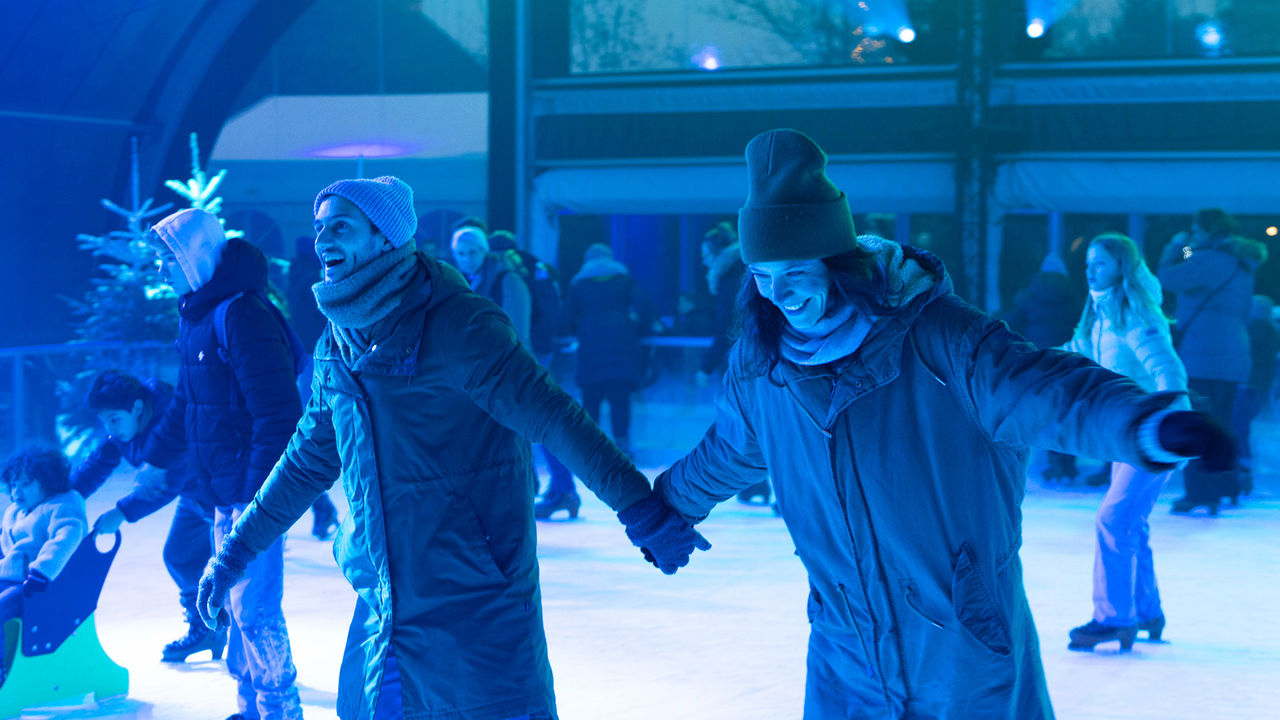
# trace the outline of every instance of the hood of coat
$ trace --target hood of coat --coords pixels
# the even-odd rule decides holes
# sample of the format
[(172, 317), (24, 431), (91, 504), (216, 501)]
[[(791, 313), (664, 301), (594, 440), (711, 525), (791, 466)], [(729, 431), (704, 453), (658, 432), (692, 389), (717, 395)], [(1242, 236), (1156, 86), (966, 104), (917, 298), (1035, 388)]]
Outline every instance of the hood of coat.
[(190, 287), (194, 290), (198, 290), (212, 279), (223, 247), (227, 242), (227, 237), (221, 223), (215, 215), (206, 211), (190, 208), (171, 214), (151, 229), (174, 254)]
[[(741, 256), (740, 243), (734, 242), (723, 249), (717, 254), (707, 271), (706, 277), (709, 289), (712, 295), (719, 295), (721, 282), (736, 269), (746, 268)], [(737, 291), (736, 287), (723, 288), (728, 292), (732, 293)]]
[(221, 250), (220, 257), (208, 281), (192, 292), (182, 297), (179, 304), (181, 316), (189, 320), (201, 318), (216, 307), (224, 298), (239, 292), (260, 292), (265, 294), (267, 288), (268, 264), (264, 254), (256, 247), (241, 239), (235, 238), (226, 241)]
[(1267, 246), (1261, 242), (1241, 236), (1223, 237), (1213, 238), (1202, 244), (1192, 246), (1197, 249), (1215, 249), (1233, 255), (1247, 271), (1254, 271), (1268, 258)]

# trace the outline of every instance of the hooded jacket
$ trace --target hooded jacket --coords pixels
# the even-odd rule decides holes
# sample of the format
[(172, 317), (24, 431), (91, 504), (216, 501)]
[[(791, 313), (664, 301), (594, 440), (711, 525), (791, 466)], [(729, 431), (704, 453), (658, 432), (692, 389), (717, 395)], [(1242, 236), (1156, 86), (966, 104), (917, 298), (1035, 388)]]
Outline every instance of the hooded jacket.
[[(188, 460), (205, 496), (217, 506), (248, 504), (283, 451), (301, 413), (291, 346), (286, 332), (264, 300), (267, 284), (267, 262), (261, 251), (241, 239), (229, 239), (221, 246), (220, 257), (209, 281), (179, 299), (179, 376), (175, 393), (145, 448), (144, 459), (157, 467), (171, 469), (179, 461), (184, 448), (189, 448)], [(181, 262), (185, 252), (204, 252), (215, 244), (188, 239), (186, 233), (202, 234), (214, 231), (203, 224), (178, 225), (165, 238)], [(225, 317), (226, 348), (220, 347), (215, 326), (215, 310), (222, 300), (238, 293), (244, 294), (229, 304)], [(192, 266), (203, 265), (201, 260), (188, 259)]]
[(1186, 371), (1172, 345), (1168, 323), (1162, 318), (1156, 318), (1149, 324), (1140, 323), (1135, 318), (1125, 329), (1117, 329), (1114, 316), (1116, 311), (1109, 295), (1100, 300), (1089, 299), (1095, 303), (1095, 319), (1092, 325), (1063, 346), (1065, 350), (1082, 354), (1108, 369), (1131, 378), (1148, 391), (1186, 391)]
[(1180, 233), (1166, 246), (1160, 262), (1158, 275), (1164, 289), (1176, 294), (1175, 331), (1182, 336), (1176, 347), (1190, 378), (1244, 383), (1248, 380), (1251, 370), (1251, 358), (1248, 328), (1256, 271), (1267, 258), (1266, 246), (1256, 241), (1238, 236), (1208, 239), (1203, 242), (1188, 241), (1186, 234)]
[(1074, 354), (1034, 348), (995, 318), (957, 298), (937, 258), (905, 247), (899, 262), (887, 262), (897, 245), (879, 240), (876, 244), (891, 287), (907, 289), (881, 301), (896, 309), (875, 322), (860, 347), (840, 362), (801, 367), (785, 360), (765, 375), (750, 370), (742, 339), (734, 346), (713, 425), (696, 448), (659, 477), (654, 489), (689, 522), (701, 521), (715, 504), (771, 476), (778, 506), (809, 575), (811, 630), (806, 718), (1036, 719), (1053, 717), (1018, 556), (1028, 446), (1036, 446), (1164, 469), (1141, 458), (1136, 438), (1139, 421), (1174, 400), (1170, 395), (1146, 395), (1135, 383)]
[(579, 341), (576, 368), (576, 382), (580, 385), (593, 385), (611, 382), (621, 382), (637, 386), (644, 380), (644, 366), (639, 329), (642, 318), (648, 316), (645, 303), (636, 284), (625, 265), (611, 258), (588, 259), (571, 282), (566, 305), (566, 330), (576, 335)]
[(332, 323), (317, 345), (311, 399), (283, 458), (233, 531), (249, 550), (260, 551), (286, 530), (339, 475), (351, 509), (335, 539), (335, 558), (359, 597), (342, 665), (337, 705), (340, 718), (371, 718), (378, 701), (387, 650), (392, 646), (401, 671), (403, 711), (406, 718), (493, 720), (556, 712), (542, 619), (533, 510), (536, 485), (528, 439), (545, 445), (614, 510), (623, 510), (649, 494), (648, 482), (519, 342), (509, 319), (496, 304), (470, 290), (460, 273), (418, 252), (416, 274), (393, 313), (370, 328), (371, 348), (348, 365), (334, 340)]

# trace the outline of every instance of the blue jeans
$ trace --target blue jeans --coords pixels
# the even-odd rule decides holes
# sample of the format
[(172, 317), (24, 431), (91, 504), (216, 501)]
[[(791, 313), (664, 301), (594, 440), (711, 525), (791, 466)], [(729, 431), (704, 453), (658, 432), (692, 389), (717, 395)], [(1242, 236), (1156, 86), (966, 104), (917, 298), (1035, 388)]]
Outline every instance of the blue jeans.
[[(301, 720), (302, 714), (298, 693), (294, 683), (296, 676), (287, 630), (281, 607), (283, 579), (283, 538), (279, 538), (250, 563), (243, 578), (230, 591), (227, 603), (231, 618), (226, 661), (228, 670), (238, 683), (239, 712), (250, 718), (265, 720)], [(214, 543), (219, 546), (243, 511), (244, 505), (217, 508), (214, 523)]]
[(180, 601), (190, 620), (198, 622), (199, 618), (196, 607), (198, 583), (212, 554), (213, 511), (196, 500), (180, 495), (163, 551), (163, 558), (165, 566), (180, 592)]
[[(23, 609), (23, 592), (22, 583), (0, 582), (0, 679), (4, 678), (4, 654), (6, 646), (6, 639), (4, 626), (8, 620), (21, 617)], [(16, 657), (20, 641), (14, 644)]]
[(1093, 586), (1094, 620), (1108, 626), (1129, 626), (1161, 616), (1162, 612), (1150, 546), (1148, 518), (1171, 472), (1154, 474), (1124, 463), (1113, 462), (1111, 466), (1111, 483), (1099, 509), (1096, 522), (1097, 538)]

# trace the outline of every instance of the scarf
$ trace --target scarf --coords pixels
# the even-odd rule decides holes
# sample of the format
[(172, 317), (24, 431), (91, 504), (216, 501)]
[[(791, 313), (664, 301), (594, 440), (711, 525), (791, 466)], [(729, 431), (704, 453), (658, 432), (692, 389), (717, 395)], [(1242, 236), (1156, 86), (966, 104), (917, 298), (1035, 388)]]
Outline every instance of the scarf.
[(817, 322), (812, 328), (800, 332), (787, 323), (783, 331), (780, 348), (782, 356), (789, 361), (798, 365), (811, 366), (823, 365), (851, 355), (859, 348), (871, 329), (874, 318), (855, 313), (851, 303), (845, 302)]
[(338, 341), (344, 356), (349, 362), (366, 351), (369, 338), (368, 333), (359, 330), (369, 328), (389, 315), (399, 304), (417, 269), (416, 246), (412, 239), (408, 243), (376, 257), (346, 278), (332, 283), (320, 282), (311, 286), (319, 309), (334, 326), (334, 336)]

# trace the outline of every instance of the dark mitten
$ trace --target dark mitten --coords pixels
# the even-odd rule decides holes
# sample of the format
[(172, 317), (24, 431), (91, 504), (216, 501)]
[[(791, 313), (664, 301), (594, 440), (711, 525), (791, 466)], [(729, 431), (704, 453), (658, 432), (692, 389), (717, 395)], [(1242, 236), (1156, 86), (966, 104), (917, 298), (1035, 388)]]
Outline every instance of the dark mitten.
[(1177, 411), (1165, 416), (1158, 426), (1157, 436), (1160, 444), (1165, 450), (1182, 456), (1198, 458), (1206, 471), (1221, 472), (1236, 469), (1237, 456), (1234, 438), (1222, 425), (1205, 413), (1192, 411)]
[(224, 539), (221, 549), (209, 562), (198, 586), (197, 609), (205, 625), (212, 629), (217, 629), (229, 626), (230, 618), (224, 607), (229, 590), (243, 577), (248, 565), (254, 558), (254, 553), (245, 548), (234, 534), (229, 534)]
[(24, 596), (29, 597), (35, 594), (46, 590), (50, 582), (49, 578), (38, 570), (33, 569), (29, 571), (27, 576), (22, 584)]
[(618, 513), (619, 520), (626, 526), (626, 534), (633, 544), (641, 549), (645, 559), (653, 564), (666, 574), (674, 574), (678, 568), (687, 565), (694, 549), (710, 550), (711, 545), (704, 537), (674, 511), (656, 494), (651, 495)]

